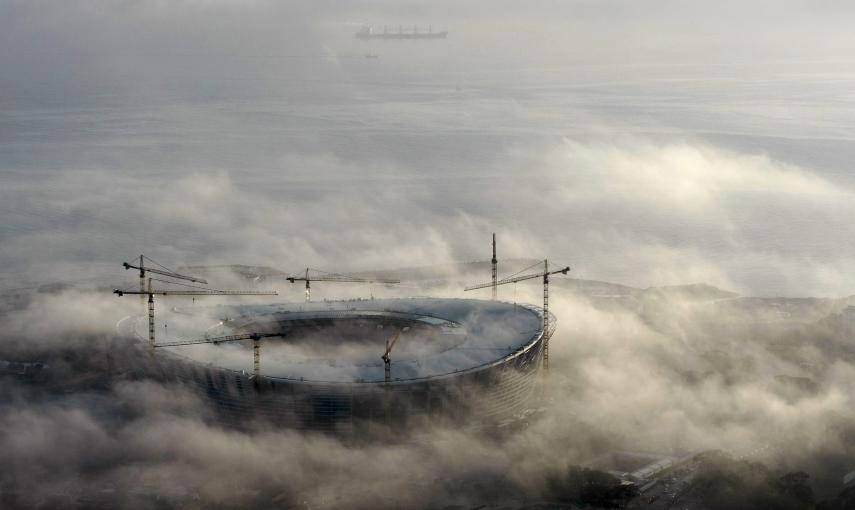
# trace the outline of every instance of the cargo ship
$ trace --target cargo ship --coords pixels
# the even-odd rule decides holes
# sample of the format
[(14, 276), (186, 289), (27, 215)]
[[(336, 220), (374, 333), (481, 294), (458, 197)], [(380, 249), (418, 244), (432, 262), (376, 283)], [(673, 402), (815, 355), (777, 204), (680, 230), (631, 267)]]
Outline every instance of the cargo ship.
[(375, 31), (372, 26), (364, 26), (354, 35), (360, 39), (447, 39), (448, 31), (433, 32), (430, 24), (427, 31), (420, 31), (416, 25), (411, 29), (406, 29), (402, 26), (399, 26), (397, 31), (390, 30), (388, 26), (384, 26), (381, 31)]

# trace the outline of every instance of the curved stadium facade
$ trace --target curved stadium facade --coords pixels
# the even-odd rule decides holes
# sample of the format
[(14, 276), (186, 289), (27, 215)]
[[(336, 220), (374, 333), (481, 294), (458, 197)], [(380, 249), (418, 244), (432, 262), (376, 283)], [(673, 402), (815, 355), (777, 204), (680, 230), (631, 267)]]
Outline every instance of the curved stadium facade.
[[(498, 425), (516, 420), (531, 407), (536, 390), (544, 340), (554, 329), (554, 317), (547, 332), (543, 330), (543, 310), (534, 306), (492, 301), (452, 299), (411, 298), (403, 299), (341, 301), (318, 303), (228, 306), (176, 309), (158, 321), (170, 321), (170, 334), (178, 323), (179, 334), (187, 338), (252, 333), (276, 335), (260, 340), (260, 371), (254, 371), (252, 342), (248, 341), (157, 348), (138, 368), (160, 379), (182, 382), (211, 399), (223, 419), (237, 423), (260, 418), (279, 425), (301, 429), (355, 432), (390, 423), (427, 419), (452, 420), (475, 415), (480, 423)], [(131, 324), (136, 349), (146, 350), (147, 325), (142, 317)], [(387, 377), (382, 356), (390, 339), (397, 336)]]

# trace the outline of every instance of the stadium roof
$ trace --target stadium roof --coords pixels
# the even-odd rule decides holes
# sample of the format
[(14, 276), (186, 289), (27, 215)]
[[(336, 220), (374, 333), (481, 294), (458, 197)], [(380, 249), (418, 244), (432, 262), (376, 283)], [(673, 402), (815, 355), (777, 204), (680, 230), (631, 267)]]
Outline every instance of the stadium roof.
[[(520, 354), (534, 346), (542, 333), (542, 311), (535, 307), (504, 302), (464, 299), (411, 298), (407, 299), (359, 300), (313, 303), (195, 307), (178, 308), (158, 315), (158, 329), (167, 330), (170, 338), (192, 339), (248, 332), (284, 332), (283, 336), (261, 339), (261, 375), (269, 378), (308, 383), (378, 383), (384, 381), (383, 355), (387, 341), (400, 331), (400, 336), (391, 355), (392, 383), (412, 382), (454, 375), (500, 363)], [(159, 348), (158, 353), (175, 355), (198, 363), (251, 374), (253, 369), (252, 341), (194, 345)], [(143, 321), (138, 321), (135, 332), (143, 339), (147, 334)]]

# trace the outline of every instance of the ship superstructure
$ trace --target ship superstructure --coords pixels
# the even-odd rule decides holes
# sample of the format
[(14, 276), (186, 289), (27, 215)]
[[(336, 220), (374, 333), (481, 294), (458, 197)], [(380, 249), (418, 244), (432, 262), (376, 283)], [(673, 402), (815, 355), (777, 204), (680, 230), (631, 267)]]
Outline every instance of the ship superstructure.
[(420, 30), (418, 26), (414, 26), (410, 29), (399, 25), (396, 31), (384, 25), (381, 30), (375, 30), (373, 26), (367, 25), (361, 28), (355, 35), (358, 39), (445, 39), (448, 35), (448, 30), (434, 32), (431, 25), (428, 26), (427, 31)]

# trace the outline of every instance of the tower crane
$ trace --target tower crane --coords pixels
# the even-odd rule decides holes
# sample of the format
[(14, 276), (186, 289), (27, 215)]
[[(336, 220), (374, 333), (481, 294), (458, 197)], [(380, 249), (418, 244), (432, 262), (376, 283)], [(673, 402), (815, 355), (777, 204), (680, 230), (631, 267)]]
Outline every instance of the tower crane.
[(278, 295), (277, 291), (259, 291), (237, 290), (215, 290), (211, 289), (195, 290), (180, 290), (160, 289), (156, 290), (152, 289), (151, 284), (152, 279), (148, 278), (148, 288), (140, 291), (129, 291), (116, 289), (112, 291), (120, 297), (126, 294), (131, 294), (148, 295), (149, 343), (151, 348), (155, 348), (154, 307), (154, 295), (165, 296), (173, 296), (177, 295), (184, 296), (234, 295)]
[[(401, 281), (397, 279), (373, 278), (360, 278), (347, 275), (332, 273), (327, 273), (316, 269), (306, 268), (305, 275), (300, 277), (292, 276), (285, 277), (289, 282), (294, 283), (298, 281), (305, 281), (305, 288), (306, 302), (310, 302), (310, 282), (314, 281), (333, 282), (346, 283), (344, 282), (365, 283), (382, 283), (395, 284)], [(310, 275), (310, 270), (320, 274), (314, 276)]]
[(491, 261), (492, 275), (492, 300), (496, 301), (497, 297), (497, 276), (498, 268), (497, 264), (498, 262), (496, 254), (496, 235), (494, 232), (492, 235), (492, 257)]
[(386, 350), (381, 358), (384, 362), (384, 376), (385, 384), (388, 386), (391, 381), (391, 359), (390, 354), (395, 345), (403, 332), (409, 330), (409, 327), (405, 327), (399, 330), (391, 337), (386, 342)]
[(544, 338), (543, 359), (544, 367), (548, 372), (549, 352), (548, 354), (549, 341), (551, 334), (549, 330), (549, 312), (548, 308), (549, 298), (549, 276), (560, 273), (565, 275), (570, 271), (570, 267), (565, 267), (561, 269), (549, 272), (548, 261), (544, 259), (544, 270), (538, 273), (506, 278), (501, 280), (488, 283), (479, 284), (467, 287), (463, 291), (467, 291), (484, 288), (491, 286), (495, 289), (495, 286), (537, 278), (543, 278), (543, 296), (544, 300), (543, 307), (543, 332)]
[(391, 359), (390, 355), (392, 350), (400, 338), (402, 333), (410, 329), (408, 326), (398, 330), (398, 331), (386, 340), (386, 349), (384, 353), (381, 357), (384, 363), (384, 388), (385, 386), (384, 410), (386, 425), (391, 426), (392, 407), (391, 396), (392, 398), (391, 385)]
[(127, 262), (123, 262), (123, 266), (126, 270), (131, 269), (138, 269), (140, 278), (140, 296), (144, 301), (145, 283), (146, 272), (157, 274), (176, 279), (184, 280), (196, 283), (208, 284), (206, 280), (199, 278), (180, 274), (167, 270), (163, 270), (144, 266), (144, 259), (148, 258), (141, 254), (139, 260), (139, 265), (134, 265)]
[(251, 339), (253, 342), (253, 362), (254, 374), (257, 379), (260, 375), (260, 339), (268, 337), (282, 336), (282, 333), (247, 333), (216, 337), (191, 340), (183, 340), (153, 344), (153, 348), (182, 346), (204, 344), (215, 344), (246, 340)]

